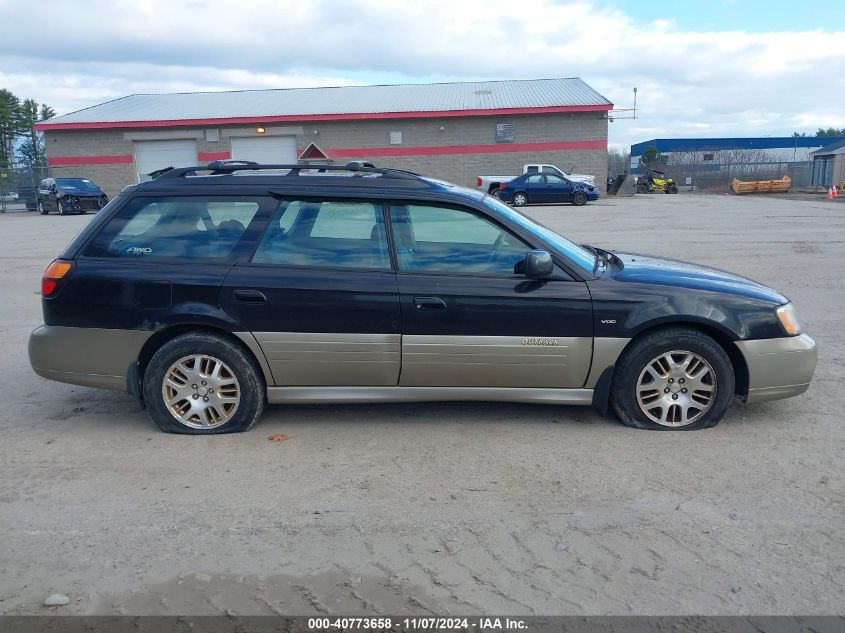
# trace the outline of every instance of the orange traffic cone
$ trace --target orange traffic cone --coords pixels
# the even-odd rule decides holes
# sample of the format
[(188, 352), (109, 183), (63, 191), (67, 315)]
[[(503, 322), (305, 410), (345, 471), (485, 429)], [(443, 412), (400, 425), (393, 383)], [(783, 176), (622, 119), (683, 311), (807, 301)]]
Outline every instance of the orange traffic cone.
[(838, 193), (836, 185), (833, 185), (832, 188), (832, 194), (834, 199), (838, 198)]
[(833, 192), (833, 188), (831, 187), (829, 187), (828, 193), (826, 197), (826, 200), (833, 200), (834, 198)]

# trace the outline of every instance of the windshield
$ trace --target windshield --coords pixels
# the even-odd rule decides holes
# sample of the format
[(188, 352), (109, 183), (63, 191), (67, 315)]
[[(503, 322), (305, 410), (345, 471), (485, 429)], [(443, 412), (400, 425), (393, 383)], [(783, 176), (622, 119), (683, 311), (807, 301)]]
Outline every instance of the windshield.
[(55, 180), (59, 188), (66, 189), (89, 190), (97, 191), (100, 189), (91, 181), (86, 179), (76, 178), (60, 178)]
[(499, 200), (490, 196), (484, 195), (481, 200), (484, 205), (522, 227), (551, 245), (571, 261), (588, 273), (592, 274), (596, 265), (596, 258), (594, 254), (579, 246), (548, 228), (527, 217)]

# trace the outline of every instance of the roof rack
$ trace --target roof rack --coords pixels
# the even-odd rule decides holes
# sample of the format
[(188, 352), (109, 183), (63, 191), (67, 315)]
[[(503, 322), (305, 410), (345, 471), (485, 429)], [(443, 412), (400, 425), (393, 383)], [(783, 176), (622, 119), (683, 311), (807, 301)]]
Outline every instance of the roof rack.
[(218, 160), (203, 166), (172, 168), (160, 174), (156, 180), (163, 180), (196, 176), (198, 172), (209, 172), (211, 176), (231, 174), (240, 171), (288, 170), (280, 177), (298, 177), (302, 171), (323, 173), (336, 171), (341, 172), (353, 172), (353, 176), (369, 174), (375, 174), (385, 178), (409, 180), (420, 180), (422, 176), (412, 172), (396, 169), (375, 167), (372, 163), (361, 161), (353, 161), (343, 165), (319, 164), (261, 164), (250, 161), (224, 160)]

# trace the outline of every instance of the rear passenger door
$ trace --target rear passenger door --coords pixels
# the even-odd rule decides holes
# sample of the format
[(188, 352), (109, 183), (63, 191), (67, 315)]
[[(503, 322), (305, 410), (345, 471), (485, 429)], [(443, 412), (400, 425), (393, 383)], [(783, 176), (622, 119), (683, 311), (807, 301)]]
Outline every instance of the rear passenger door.
[(554, 279), (538, 281), (514, 273), (514, 266), (534, 247), (491, 219), (470, 208), (412, 202), (390, 204), (390, 220), (396, 253), (403, 328), (401, 386), (442, 386), (572, 388), (583, 387), (590, 366), (592, 350), (592, 307), (586, 284), (572, 279), (565, 271), (558, 269)]
[(233, 267), (223, 286), (221, 300), (224, 309), (253, 333), (263, 350), (277, 386), (388, 386), (397, 384), (400, 370), (400, 311), (396, 277), (391, 265), (381, 201), (289, 197), (278, 201), (269, 223), (248, 263)]

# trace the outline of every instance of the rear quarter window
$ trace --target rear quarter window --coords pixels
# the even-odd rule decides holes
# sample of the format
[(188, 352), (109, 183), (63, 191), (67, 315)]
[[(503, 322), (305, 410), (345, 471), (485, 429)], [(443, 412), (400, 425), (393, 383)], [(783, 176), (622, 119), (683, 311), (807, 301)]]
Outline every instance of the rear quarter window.
[(86, 257), (161, 259), (218, 260), (229, 257), (258, 213), (260, 206), (259, 200), (185, 197), (165, 198), (137, 198), (131, 201), (112, 218), (81, 254)]

